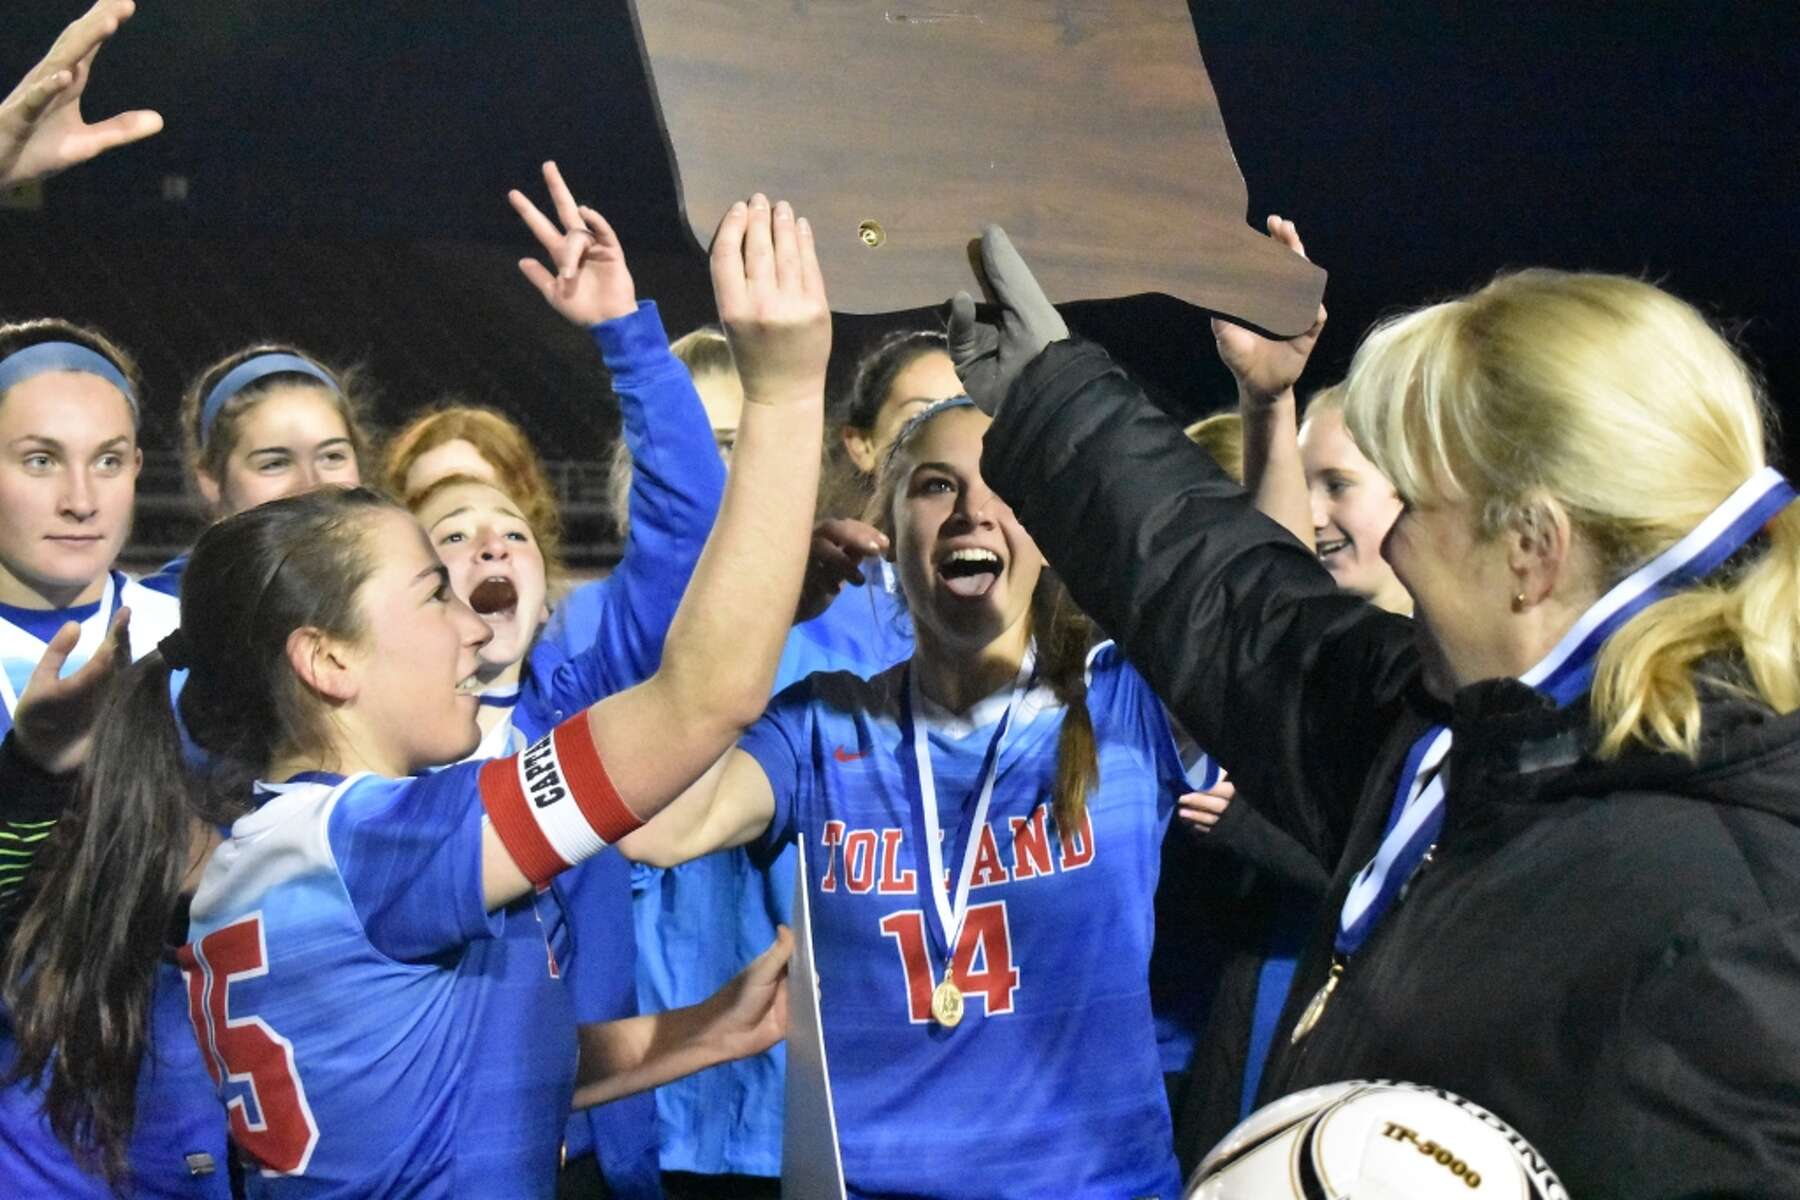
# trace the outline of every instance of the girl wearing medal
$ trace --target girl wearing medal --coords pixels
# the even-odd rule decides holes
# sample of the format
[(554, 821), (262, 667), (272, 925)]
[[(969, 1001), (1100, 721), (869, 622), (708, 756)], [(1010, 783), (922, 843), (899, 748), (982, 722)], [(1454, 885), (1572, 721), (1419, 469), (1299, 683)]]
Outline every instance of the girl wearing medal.
[(1342, 1078), (1398, 1078), (1446, 1088), (1486, 1106), (1539, 1148), (1574, 1196), (1646, 1200), (1705, 1195), (1786, 1196), (1800, 1171), (1793, 1102), (1800, 1073), (1800, 775), (1800, 511), (1793, 488), (1767, 464), (1768, 425), (1753, 374), (1696, 310), (1648, 283), (1609, 276), (1530, 270), (1381, 325), (1365, 339), (1349, 372), (1346, 417), (1353, 436), (1406, 502), (1383, 552), (1418, 606), (1411, 622), (1342, 593), (1319, 564), (1261, 517), (1097, 347), (1071, 340), (1002, 232), (984, 237), (984, 267), (1010, 319), (984, 338), (961, 300), (965, 378), (999, 413), (983, 463), (1087, 607), (1145, 669), (1182, 724), (1216, 750), (1247, 796), (1338, 868), (1290, 998), (1261, 1099)]
[[(262, 505), (218, 523), (202, 535), (183, 585), (184, 628), (122, 679), (57, 848), (62, 863), (25, 917), (6, 986), (26, 1070), (51, 1077), (52, 1117), (117, 1156), (135, 1118), (132, 1090), (163, 927), (174, 915), (184, 883), (199, 874), (181, 960), (192, 1021), (238, 1143), (257, 1165), (246, 1181), (254, 1195), (486, 1194), (549, 1197), (570, 1097), (588, 1105), (768, 1045), (782, 1030), (785, 946), (776, 946), (713, 1003), (649, 1017), (577, 1026), (536, 897), (559, 873), (598, 854), (692, 782), (762, 708), (800, 584), (815, 488), (830, 321), (809, 225), (759, 195), (725, 215), (711, 257), (716, 296), (744, 375), (748, 401), (736, 472), (655, 676), (571, 716), (524, 753), (484, 763), (457, 763), (477, 745), (478, 652), (493, 634), (454, 594), (425, 534), (406, 512), (365, 490), (322, 489)], [(167, 705), (168, 674), (177, 665), (191, 671), (179, 702), (187, 730), (210, 758), (196, 778)]]
[(850, 1194), (996, 1197), (1176, 1195), (1179, 1186), (1146, 980), (1160, 844), (1184, 777), (1166, 717), (1140, 678), (1110, 646), (1089, 654), (1089, 628), (1044, 569), (1038, 550), (977, 467), (987, 419), (962, 397), (919, 413), (893, 443), (874, 500), (873, 520), (888, 536), (918, 641), (911, 659), (871, 678), (819, 673), (784, 691), (719, 770), (624, 844), (631, 858), (666, 866), (739, 844), (766, 858), (804, 836), (824, 1030)]

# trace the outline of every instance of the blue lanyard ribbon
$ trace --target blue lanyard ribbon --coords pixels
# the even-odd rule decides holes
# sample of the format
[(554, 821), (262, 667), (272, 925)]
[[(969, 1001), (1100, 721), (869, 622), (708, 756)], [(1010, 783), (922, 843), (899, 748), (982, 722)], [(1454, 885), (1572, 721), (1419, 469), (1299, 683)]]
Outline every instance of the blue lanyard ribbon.
[[(1599, 652), (1609, 637), (1649, 605), (1709, 575), (1752, 539), (1770, 519), (1796, 498), (1795, 490), (1774, 468), (1764, 468), (1743, 484), (1691, 532), (1615, 586), (1588, 609), (1551, 652), (1519, 679), (1563, 708), (1586, 694), (1591, 685)], [(1379, 849), (1353, 880), (1341, 911), (1334, 946), (1340, 956), (1354, 955), (1394, 904), (1442, 831), (1445, 791), (1441, 768), (1451, 748), (1451, 730), (1440, 724), (1427, 730), (1414, 744), (1405, 759)]]

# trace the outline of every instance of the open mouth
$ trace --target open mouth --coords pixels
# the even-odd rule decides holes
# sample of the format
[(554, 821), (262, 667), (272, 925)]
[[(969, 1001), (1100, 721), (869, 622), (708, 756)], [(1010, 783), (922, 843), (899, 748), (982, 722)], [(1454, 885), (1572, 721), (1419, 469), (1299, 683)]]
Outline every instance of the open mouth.
[(940, 560), (937, 566), (938, 572), (948, 590), (959, 597), (976, 598), (983, 596), (990, 590), (1002, 570), (1002, 563), (998, 555), (992, 551), (980, 548), (959, 548)]
[(470, 607), (483, 618), (506, 619), (515, 615), (518, 603), (518, 593), (513, 581), (505, 577), (491, 577), (481, 581), (473, 590), (469, 599)]
[(478, 695), (482, 690), (483, 686), (478, 669), (459, 681), (454, 690), (460, 695)]
[(1318, 558), (1323, 561), (1332, 555), (1351, 548), (1353, 544), (1352, 540), (1348, 538), (1339, 538), (1341, 539), (1323, 540), (1316, 543), (1316, 553)]

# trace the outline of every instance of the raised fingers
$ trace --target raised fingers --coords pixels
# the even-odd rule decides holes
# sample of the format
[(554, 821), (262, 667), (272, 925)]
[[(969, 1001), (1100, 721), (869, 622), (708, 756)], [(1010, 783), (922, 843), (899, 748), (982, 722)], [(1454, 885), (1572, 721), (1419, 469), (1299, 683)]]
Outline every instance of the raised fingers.
[(721, 319), (728, 321), (744, 312), (748, 294), (743, 256), (743, 245), (748, 216), (748, 205), (740, 200), (727, 210), (715, 233), (709, 258), (716, 303)]
[(515, 189), (508, 193), (509, 202), (546, 253), (554, 256), (561, 247), (564, 233), (540, 211), (534, 203), (519, 190)]
[(565, 227), (578, 227), (583, 224), (578, 205), (554, 161), (548, 161), (543, 164), (542, 171), (553, 206), (559, 219)]
[(744, 276), (753, 290), (765, 291), (776, 282), (772, 228), (772, 214), (767, 197), (758, 192), (751, 199), (743, 239), (743, 258)]
[(773, 210), (771, 224), (775, 278), (778, 287), (784, 290), (792, 290), (801, 287), (802, 271), (795, 215), (789, 202), (783, 200), (776, 203)]
[(809, 219), (800, 216), (796, 222), (800, 256), (801, 285), (808, 296), (823, 304), (825, 300), (825, 287), (822, 273), (818, 261), (814, 232)]

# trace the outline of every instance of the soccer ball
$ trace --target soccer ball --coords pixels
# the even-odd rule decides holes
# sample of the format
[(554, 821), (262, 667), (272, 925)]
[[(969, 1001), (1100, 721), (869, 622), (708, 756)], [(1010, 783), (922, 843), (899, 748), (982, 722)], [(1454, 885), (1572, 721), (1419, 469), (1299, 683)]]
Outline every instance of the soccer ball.
[(1441, 1089), (1403, 1082), (1351, 1081), (1312, 1088), (1277, 1100), (1248, 1117), (1209, 1153), (1187, 1185), (1188, 1200), (1485, 1200), (1568, 1200), (1566, 1192), (1544, 1159), (1508, 1125), (1481, 1107)]

